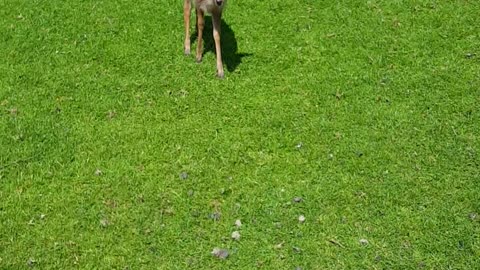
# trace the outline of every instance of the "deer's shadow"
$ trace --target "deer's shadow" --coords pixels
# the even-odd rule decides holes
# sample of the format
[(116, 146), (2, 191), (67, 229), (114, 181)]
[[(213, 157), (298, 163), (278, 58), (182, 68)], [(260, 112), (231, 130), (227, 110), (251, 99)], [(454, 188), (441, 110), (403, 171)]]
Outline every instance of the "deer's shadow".
[[(237, 41), (235, 37), (235, 34), (229, 25), (222, 19), (221, 22), (221, 41), (222, 59), (228, 71), (231, 72), (235, 71), (238, 66), (242, 63), (242, 58), (254, 55), (251, 53), (238, 53), (238, 48)], [(204, 48), (203, 55), (209, 52), (215, 53), (215, 46), (213, 36), (213, 31), (212, 18), (209, 16), (205, 16), (205, 25), (203, 33), (203, 42)], [(196, 42), (198, 34), (197, 28), (190, 37), (191, 43)]]

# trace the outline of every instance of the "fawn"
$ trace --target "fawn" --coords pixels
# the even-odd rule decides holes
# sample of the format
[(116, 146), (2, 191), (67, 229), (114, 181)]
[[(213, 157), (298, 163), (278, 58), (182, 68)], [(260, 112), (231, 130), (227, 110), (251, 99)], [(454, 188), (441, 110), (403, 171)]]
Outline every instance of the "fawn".
[(222, 78), (224, 77), (224, 73), (221, 52), (220, 38), (221, 26), (221, 20), (222, 12), (226, 4), (227, 0), (184, 0), (184, 12), (185, 32), (184, 53), (189, 56), (190, 52), (190, 22), (191, 4), (194, 4), (196, 11), (196, 17), (197, 21), (196, 23), (198, 34), (198, 38), (196, 52), (196, 60), (199, 64), (202, 60), (203, 50), (203, 31), (205, 23), (204, 18), (205, 13), (211, 14), (213, 25), (213, 35), (215, 43), (217, 72), (217, 77)]

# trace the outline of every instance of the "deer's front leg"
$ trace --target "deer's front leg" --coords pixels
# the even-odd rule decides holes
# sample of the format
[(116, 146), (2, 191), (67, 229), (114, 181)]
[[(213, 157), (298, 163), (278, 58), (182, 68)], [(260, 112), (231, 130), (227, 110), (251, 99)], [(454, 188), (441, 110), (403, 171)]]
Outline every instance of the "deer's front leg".
[(191, 1), (189, 0), (184, 0), (184, 17), (185, 31), (184, 50), (185, 55), (189, 55), (190, 53), (190, 45), (191, 47), (190, 40), (190, 26), (191, 6)]
[(216, 54), (217, 72), (217, 77), (222, 78), (224, 78), (224, 72), (222, 59), (221, 48), (221, 39), (220, 35), (221, 31), (221, 13), (214, 13), (213, 15), (212, 13), (213, 23), (213, 35), (215, 43)]
[(202, 10), (197, 8), (196, 10), (197, 20), (197, 24), (198, 38), (196, 54), (196, 60), (199, 64), (202, 60), (203, 50), (203, 32), (205, 23), (204, 20), (204, 13)]

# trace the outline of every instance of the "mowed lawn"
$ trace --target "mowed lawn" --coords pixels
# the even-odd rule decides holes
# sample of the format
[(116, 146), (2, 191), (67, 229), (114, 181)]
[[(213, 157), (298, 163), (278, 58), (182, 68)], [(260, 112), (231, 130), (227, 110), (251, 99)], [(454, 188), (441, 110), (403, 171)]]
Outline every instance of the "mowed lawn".
[[(0, 269), (423, 269), (480, 269), (480, 2), (464, 0), (440, 1), (421, 0), (387, 1), (230, 0), (222, 25), (225, 80), (216, 79), (210, 20), (207, 20), (204, 63), (196, 64), (193, 56), (183, 56), (183, 4), (181, 0), (28, 1), (0, 0)], [(214, 248), (224, 249), (229, 255), (225, 260), (211, 254)]]

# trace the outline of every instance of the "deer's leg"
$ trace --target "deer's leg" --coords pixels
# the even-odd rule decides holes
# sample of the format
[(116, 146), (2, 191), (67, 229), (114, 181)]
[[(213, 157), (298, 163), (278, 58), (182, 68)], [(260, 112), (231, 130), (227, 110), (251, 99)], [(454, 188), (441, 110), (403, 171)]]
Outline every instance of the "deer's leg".
[(222, 78), (224, 77), (224, 72), (222, 60), (221, 47), (221, 40), (220, 36), (221, 30), (221, 13), (214, 13), (213, 15), (212, 13), (213, 23), (213, 35), (215, 43), (216, 55), (217, 73), (217, 77)]
[(184, 0), (184, 17), (185, 31), (184, 50), (185, 55), (189, 55), (190, 53), (190, 25), (191, 5), (191, 0)]
[(201, 9), (197, 8), (196, 10), (197, 20), (197, 25), (198, 37), (196, 55), (196, 60), (199, 64), (202, 60), (203, 50), (203, 32), (205, 23), (204, 18), (204, 13)]

